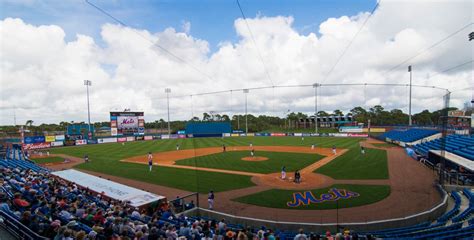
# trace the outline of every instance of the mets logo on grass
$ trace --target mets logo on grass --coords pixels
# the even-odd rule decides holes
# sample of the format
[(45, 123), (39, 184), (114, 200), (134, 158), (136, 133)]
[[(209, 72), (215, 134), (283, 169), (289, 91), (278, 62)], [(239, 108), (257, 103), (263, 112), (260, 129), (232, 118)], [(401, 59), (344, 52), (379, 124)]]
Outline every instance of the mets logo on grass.
[(298, 207), (302, 205), (316, 204), (331, 201), (336, 201), (340, 199), (348, 199), (358, 197), (361, 195), (359, 193), (350, 191), (343, 189), (332, 188), (326, 193), (320, 195), (319, 198), (310, 191), (301, 192), (297, 192), (293, 193), (293, 197), (292, 201), (286, 203), (288, 207)]

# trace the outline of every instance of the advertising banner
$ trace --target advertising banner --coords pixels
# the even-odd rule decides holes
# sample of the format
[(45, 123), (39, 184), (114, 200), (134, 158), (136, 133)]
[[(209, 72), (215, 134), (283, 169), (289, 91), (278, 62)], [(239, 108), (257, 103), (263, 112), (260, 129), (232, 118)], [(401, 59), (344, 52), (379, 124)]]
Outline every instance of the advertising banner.
[(233, 133), (232, 132), (231, 137), (238, 137), (241, 135), (239, 134)]
[(346, 137), (349, 135), (346, 133), (334, 133), (333, 136), (336, 137)]
[(136, 136), (135, 138), (137, 141), (141, 141), (144, 140), (144, 136)]
[(303, 136), (303, 134), (301, 133), (294, 133), (294, 136), (299, 137)]
[(312, 135), (309, 133), (303, 133), (302, 136), (304, 137), (308, 137)]
[(187, 134), (187, 138), (193, 138), (195, 136), (192, 134)]
[(64, 142), (62, 141), (56, 141), (49, 143), (51, 144), (51, 148), (52, 147), (64, 146)]
[(117, 138), (102, 138), (98, 139), (98, 142), (99, 144), (104, 143), (113, 143), (117, 142)]
[(98, 141), (95, 139), (89, 139), (88, 141), (87, 139), (87, 144), (98, 144)]
[(77, 140), (75, 141), (75, 145), (86, 145), (87, 144), (87, 140), (83, 139), (79, 139), (81, 140)]
[(169, 135), (169, 138), (172, 139), (177, 139), (178, 137), (178, 135), (176, 134), (173, 134)]
[(52, 142), (56, 141), (56, 140), (55, 136), (45, 136), (45, 142)]
[(64, 141), (65, 139), (65, 135), (56, 135), (55, 137), (55, 141)]
[(28, 137), (24, 137), (24, 143), (27, 144), (36, 143), (40, 143), (45, 142), (45, 137), (43, 136), (26, 136)]
[(223, 133), (223, 137), (229, 137), (232, 135), (229, 133)]
[[(375, 133), (381, 133), (385, 132), (385, 128), (370, 128), (370, 132)], [(364, 128), (363, 131), (364, 132), (368, 132), (368, 128)]]
[(347, 137), (368, 137), (368, 134), (363, 134), (351, 133), (346, 134), (349, 136)]
[(286, 133), (271, 133), (271, 136), (277, 136), (281, 137), (282, 136), (286, 136)]
[(178, 137), (179, 138), (181, 139), (186, 138), (186, 135), (184, 134), (179, 134)]
[(22, 145), (23, 149), (23, 150), (27, 150), (40, 149), (49, 148), (51, 146), (50, 143), (40, 142), (42, 143), (34, 143), (24, 144)]
[(65, 146), (74, 146), (75, 144), (75, 140), (67, 140), (64, 142)]
[(135, 141), (135, 137), (131, 136), (127, 137), (126, 136), (126, 141), (129, 142)]
[(153, 136), (144, 136), (144, 140), (153, 140)]
[(245, 133), (240, 133), (239, 135), (240, 137), (244, 137), (248, 135)]
[(255, 134), (253, 133), (248, 133), (247, 136), (255, 136)]
[(117, 137), (117, 142), (126, 142), (127, 140), (127, 138), (125, 137), (119, 137), (118, 139)]
[(286, 133), (286, 136), (294, 136), (294, 133)]
[(186, 130), (181, 130), (177, 131), (177, 134), (186, 134), (185, 131)]
[(170, 139), (170, 136), (166, 134), (162, 135), (161, 134), (161, 139)]

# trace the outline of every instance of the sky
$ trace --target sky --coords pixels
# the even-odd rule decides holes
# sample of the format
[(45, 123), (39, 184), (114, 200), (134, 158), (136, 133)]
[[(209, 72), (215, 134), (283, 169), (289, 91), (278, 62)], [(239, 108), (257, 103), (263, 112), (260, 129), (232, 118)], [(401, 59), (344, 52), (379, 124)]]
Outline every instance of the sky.
[[(288, 110), (314, 114), (314, 89), (310, 87), (282, 87), (278, 86), (323, 84), (318, 90), (318, 109), (329, 111), (340, 109), (346, 112), (356, 106), (370, 107), (379, 104), (389, 109), (397, 108), (408, 112), (408, 87), (374, 86), (369, 84), (409, 84), (408, 64), (413, 66), (413, 84), (434, 86), (452, 90), (450, 106), (461, 107), (473, 97), (473, 42), (467, 41), (467, 34), (473, 31), (473, 0), (439, 1), (382, 0), (372, 16), (376, 1), (302, 1), (262, 1), (239, 0), (247, 20), (244, 20), (235, 0), (184, 1), (129, 1), (115, 0), (105, 1), (89, 0), (95, 5), (115, 18), (108, 16), (84, 1), (76, 0), (67, 1), (3, 0), (0, 4), (1, 57), (0, 62), (0, 125), (21, 124), (30, 119), (37, 124), (87, 120), (87, 103), (84, 79), (90, 79), (91, 121), (107, 121), (111, 110), (133, 109), (145, 111), (145, 121), (152, 121), (166, 117), (166, 101), (165, 88), (171, 88), (170, 109), (172, 119), (189, 119), (211, 111), (223, 114), (242, 114), (245, 110), (245, 95), (241, 89), (267, 87), (261, 90), (252, 90), (247, 94), (248, 112), (254, 114), (268, 114), (282, 116)], [(425, 109), (436, 110), (442, 107), (445, 89), (414, 87), (413, 92), (413, 112)], [(331, 84), (361, 84), (361, 86), (331, 86)], [(225, 91), (217, 94), (203, 96), (199, 93)]]

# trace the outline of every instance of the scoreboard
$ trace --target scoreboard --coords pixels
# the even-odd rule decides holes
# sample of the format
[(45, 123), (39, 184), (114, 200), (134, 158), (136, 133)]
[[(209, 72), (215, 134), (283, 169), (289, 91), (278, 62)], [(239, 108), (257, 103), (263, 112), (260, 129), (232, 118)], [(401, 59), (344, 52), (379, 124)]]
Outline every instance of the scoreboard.
[(110, 118), (111, 136), (131, 136), (144, 135), (145, 131), (144, 112), (130, 112), (110, 112)]

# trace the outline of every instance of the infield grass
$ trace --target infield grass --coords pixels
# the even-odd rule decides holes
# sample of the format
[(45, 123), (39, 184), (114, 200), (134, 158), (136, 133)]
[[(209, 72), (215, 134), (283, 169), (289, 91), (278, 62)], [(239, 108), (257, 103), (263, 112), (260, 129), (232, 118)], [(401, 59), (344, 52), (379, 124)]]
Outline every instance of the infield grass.
[(347, 208), (375, 203), (389, 196), (390, 192), (390, 186), (380, 185), (358, 185), (338, 184), (327, 188), (310, 190), (316, 198), (320, 198), (320, 195), (328, 192), (332, 188), (343, 189), (361, 194), (360, 196), (347, 199), (341, 199), (337, 201), (329, 201), (318, 203), (313, 203), (306, 205), (301, 205), (297, 207), (291, 207), (287, 206), (287, 202), (293, 202), (293, 194), (298, 192), (302, 193), (304, 190), (291, 190), (273, 189), (249, 195), (234, 199), (232, 200), (239, 202), (254, 205), (265, 207), (302, 210), (320, 210), (342, 208)]
[(256, 156), (269, 158), (268, 160), (262, 161), (245, 161), (240, 159), (245, 157), (249, 157), (249, 151), (229, 151), (229, 152), (213, 154), (189, 159), (180, 160), (175, 163), (177, 165), (182, 165), (229, 170), (259, 173), (273, 173), (281, 171), (282, 166), (286, 166), (286, 171), (291, 172), (301, 169), (325, 157), (317, 154), (316, 154), (281, 152), (256, 151)]

